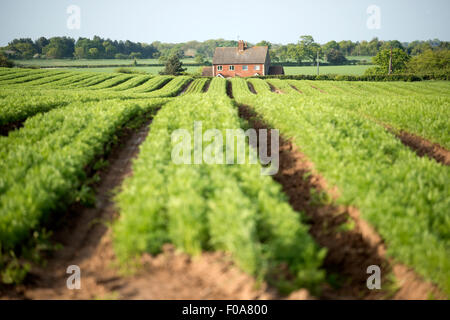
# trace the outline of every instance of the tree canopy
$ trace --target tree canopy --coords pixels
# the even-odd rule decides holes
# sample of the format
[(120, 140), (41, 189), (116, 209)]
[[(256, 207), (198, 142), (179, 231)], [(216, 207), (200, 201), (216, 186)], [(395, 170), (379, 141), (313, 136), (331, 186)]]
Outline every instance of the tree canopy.
[[(7, 46), (0, 49), (8, 59), (54, 58), (97, 59), (160, 59), (160, 63), (165, 64), (169, 58), (174, 55), (181, 59), (187, 56), (194, 57), (196, 64), (208, 64), (212, 58), (216, 47), (237, 47), (238, 42), (234, 40), (214, 39), (203, 41), (190, 41), (182, 43), (165, 43), (156, 41), (149, 44), (129, 41), (118, 41), (95, 36), (91, 39), (81, 37), (77, 40), (66, 37), (57, 37), (49, 38), (41, 37), (34, 41), (30, 38), (14, 39)], [(338, 41), (330, 41), (324, 44), (317, 43), (311, 35), (302, 35), (296, 43), (280, 44), (272, 43), (266, 40), (259, 41), (256, 45), (269, 47), (271, 61), (281, 63), (311, 64), (316, 62), (318, 52), (320, 58), (325, 57), (327, 62), (331, 64), (339, 64), (347, 62), (344, 57), (352, 61), (351, 57), (362, 56), (375, 56), (380, 52), (391, 48), (400, 50), (412, 56), (419, 55), (429, 50), (436, 51), (450, 49), (450, 43), (436, 39), (425, 41), (415, 41), (408, 43), (403, 43), (397, 40), (385, 41), (374, 38), (369, 41), (353, 42), (349, 40)], [(250, 47), (255, 44), (249, 43)]]
[(186, 71), (186, 69), (182, 67), (182, 63), (177, 55), (171, 55), (167, 60), (164, 70), (160, 72), (160, 74), (165, 75), (179, 75)]

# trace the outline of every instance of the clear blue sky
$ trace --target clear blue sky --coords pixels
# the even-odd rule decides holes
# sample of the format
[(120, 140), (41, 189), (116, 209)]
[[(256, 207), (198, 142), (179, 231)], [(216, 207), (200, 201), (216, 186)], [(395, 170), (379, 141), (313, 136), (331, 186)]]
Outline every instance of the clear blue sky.
[[(215, 38), (235, 39), (239, 37), (250, 42), (265, 40), (277, 43), (297, 42), (300, 35), (311, 34), (317, 42), (324, 43), (330, 40), (369, 40), (375, 37), (385, 40), (397, 39), (401, 41), (424, 40), (435, 38), (450, 41), (450, 0), (307, 0), (190, 0), (38, 0), (1, 0), (0, 19), (0, 46), (5, 46), (12, 38), (29, 37), (35, 39), (41, 36), (49, 37), (53, 36), (90, 37), (97, 35), (115, 40), (129, 40), (149, 43), (158, 40), (164, 42), (182, 42), (190, 40), (203, 40)], [(71, 30), (67, 28), (67, 20), (69, 16), (66, 12), (69, 5), (78, 5), (81, 10), (81, 29)], [(380, 29), (369, 29), (366, 24), (369, 16), (366, 11), (371, 4), (380, 7)]]

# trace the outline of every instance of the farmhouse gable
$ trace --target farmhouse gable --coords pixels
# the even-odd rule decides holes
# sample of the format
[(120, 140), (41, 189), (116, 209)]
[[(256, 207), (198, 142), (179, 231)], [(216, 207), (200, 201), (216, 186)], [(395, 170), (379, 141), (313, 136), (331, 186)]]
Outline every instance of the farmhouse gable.
[(212, 63), (212, 74), (216, 77), (236, 77), (263, 76), (269, 74), (270, 62), (269, 48), (266, 46), (256, 46), (248, 48), (247, 43), (242, 40), (238, 42), (238, 47), (218, 47), (215, 51)]

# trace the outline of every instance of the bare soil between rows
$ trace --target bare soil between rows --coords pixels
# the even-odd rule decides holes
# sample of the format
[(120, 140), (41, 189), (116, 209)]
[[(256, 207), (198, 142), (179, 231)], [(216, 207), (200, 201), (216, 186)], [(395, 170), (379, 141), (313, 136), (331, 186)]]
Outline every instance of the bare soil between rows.
[[(280, 183), (289, 200), (290, 205), (297, 211), (306, 213), (309, 219), (310, 233), (320, 246), (327, 248), (328, 252), (323, 265), (328, 275), (328, 284), (323, 287), (321, 299), (428, 299), (431, 293), (435, 298), (446, 298), (436, 286), (426, 281), (409, 268), (392, 260), (386, 256), (386, 248), (381, 238), (371, 226), (360, 217), (359, 211), (355, 208), (335, 205), (332, 201), (319, 201), (312, 195), (311, 191), (319, 195), (325, 193), (330, 194), (335, 200), (338, 196), (338, 190), (329, 188), (324, 178), (314, 172), (313, 165), (299, 149), (290, 141), (280, 137), (280, 165), (278, 174), (273, 179)], [(249, 122), (255, 130), (271, 128), (249, 106), (239, 105), (239, 116)], [(381, 268), (382, 282), (382, 290), (368, 290), (366, 283), (368, 276), (366, 268), (371, 265), (376, 265)], [(342, 230), (342, 225), (352, 223), (354, 227)], [(267, 147), (270, 153), (270, 130)], [(391, 274), (395, 276), (396, 282), (392, 283)]]
[(17, 121), (19, 122), (15, 122), (0, 126), (0, 136), (8, 136), (11, 131), (17, 130), (23, 127), (24, 123), (24, 121)]
[(426, 156), (437, 161), (437, 162), (442, 164), (448, 166), (450, 165), (450, 152), (440, 145), (436, 143), (433, 143), (423, 138), (405, 131), (401, 131), (397, 133), (394, 133), (399, 140), (405, 145), (414, 151), (420, 157)]

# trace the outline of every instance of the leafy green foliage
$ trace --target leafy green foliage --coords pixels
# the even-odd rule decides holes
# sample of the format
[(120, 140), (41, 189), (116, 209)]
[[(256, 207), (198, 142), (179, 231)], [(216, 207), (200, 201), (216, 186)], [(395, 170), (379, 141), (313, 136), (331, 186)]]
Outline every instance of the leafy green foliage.
[(450, 74), (450, 50), (426, 50), (426, 51), (417, 56), (414, 57), (408, 62), (407, 67), (408, 71), (415, 73), (426, 73), (431, 71), (438, 72), (443, 70)]
[(193, 81), (185, 92), (185, 94), (196, 93), (202, 93), (205, 86), (209, 79), (205, 78), (199, 78), (201, 79), (196, 79)]
[[(116, 253), (123, 262), (144, 252), (158, 253), (164, 243), (172, 242), (180, 249), (190, 254), (198, 254), (203, 250), (221, 250), (230, 252), (238, 265), (244, 270), (260, 279), (264, 278), (277, 285), (281, 285), (280, 278), (293, 276), (288, 286), (288, 290), (304, 286), (312, 288), (323, 280), (324, 273), (318, 269), (325, 254), (324, 250), (319, 250), (309, 235), (306, 226), (300, 222), (301, 215), (292, 210), (277, 184), (269, 177), (260, 175), (260, 166), (247, 163), (243, 165), (177, 165), (171, 159), (172, 142), (171, 133), (177, 129), (185, 129), (192, 134), (194, 121), (202, 121), (203, 130), (217, 128), (224, 135), (225, 129), (241, 128), (236, 110), (224, 93), (225, 79), (213, 79), (207, 95), (191, 94), (182, 96), (164, 106), (153, 121), (149, 135), (141, 147), (141, 151), (133, 166), (133, 176), (125, 181), (123, 191), (116, 197), (121, 214), (119, 221), (113, 226)], [(288, 271), (280, 271), (283, 265), (288, 265)]]
[(9, 249), (26, 239), (30, 232), (39, 226), (51, 212), (72, 201), (73, 191), (79, 187), (85, 178), (84, 168), (94, 160), (96, 156), (101, 155), (104, 151), (104, 147), (123, 125), (146, 110), (151, 110), (160, 106), (162, 101), (156, 99), (141, 101), (113, 101), (98, 103), (74, 103), (64, 108), (59, 108), (45, 114), (40, 114), (26, 121), (24, 128), (18, 131), (11, 132), (9, 136), (0, 138), (0, 173), (0, 243), (4, 249)]
[(173, 55), (168, 58), (168, 59), (165, 64), (165, 69), (159, 73), (162, 75), (179, 75), (183, 73), (183, 72), (187, 70), (181, 66), (184, 64), (180, 61), (180, 59), (177, 55)]
[[(399, 73), (405, 70), (406, 64), (410, 58), (407, 53), (401, 49), (396, 48), (392, 50), (392, 72)], [(390, 50), (386, 49), (382, 50), (372, 59), (374, 64), (376, 64), (380, 70), (382, 70), (386, 75), (389, 71), (389, 67), (390, 59), (391, 55)]]
[[(363, 218), (372, 224), (385, 241), (390, 255), (399, 261), (409, 265), (426, 278), (433, 281), (447, 293), (450, 293), (450, 248), (450, 214), (450, 191), (448, 183), (450, 179), (450, 169), (427, 158), (420, 158), (381, 126), (359, 114), (359, 110), (375, 109), (373, 114), (392, 113), (399, 119), (408, 116), (407, 112), (400, 110), (396, 104), (383, 106), (390, 100), (381, 100), (382, 94), (372, 97), (361, 91), (361, 100), (351, 95), (323, 93), (317, 90), (315, 95), (300, 94), (291, 94), (279, 95), (272, 93), (254, 95), (249, 92), (242, 79), (233, 79), (233, 95), (238, 102), (252, 106), (272, 127), (279, 128), (285, 136), (292, 137), (295, 142), (314, 164), (317, 171), (326, 178), (330, 186), (337, 186), (341, 194), (340, 203), (354, 206), (360, 209)], [(434, 101), (435, 104), (442, 98), (429, 96), (422, 103), (429, 107), (428, 102)], [(391, 98), (396, 94), (388, 95), (386, 87), (385, 95)], [(448, 87), (448, 83), (442, 83), (443, 88)], [(443, 109), (435, 109), (436, 115)], [(389, 84), (389, 90), (396, 87)], [(295, 83), (300, 86), (300, 81)]]
[(3, 54), (0, 53), (0, 67), (7, 68), (12, 68), (14, 65), (14, 63), (6, 58)]

